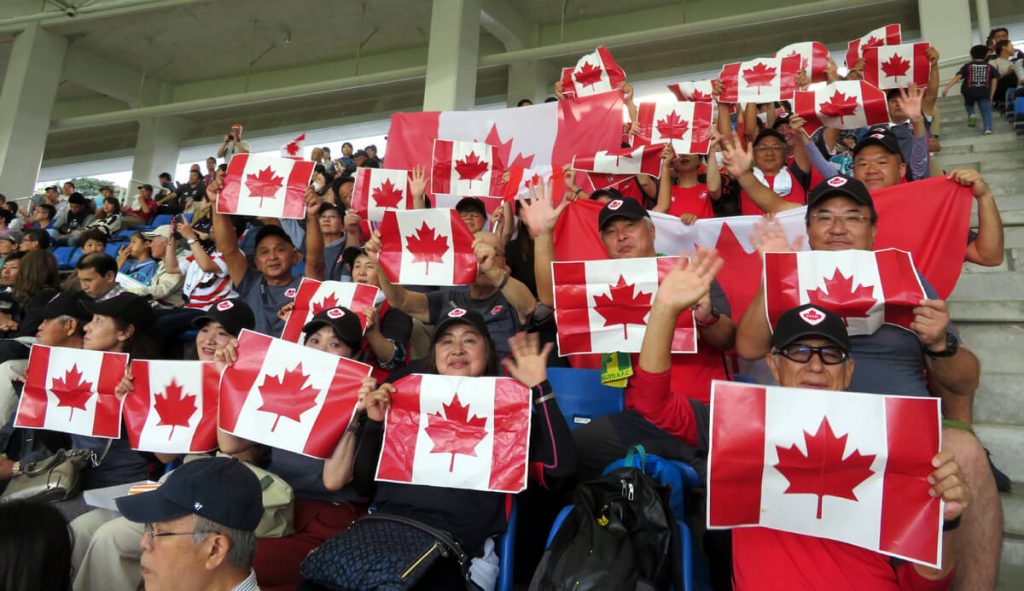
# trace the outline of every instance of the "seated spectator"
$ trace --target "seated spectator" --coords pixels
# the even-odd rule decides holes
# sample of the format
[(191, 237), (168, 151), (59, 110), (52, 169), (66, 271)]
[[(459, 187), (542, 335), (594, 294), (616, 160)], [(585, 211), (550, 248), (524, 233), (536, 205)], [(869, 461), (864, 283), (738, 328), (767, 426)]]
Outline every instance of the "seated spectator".
[(138, 192), (136, 196), (128, 199), (122, 206), (121, 211), (123, 215), (121, 223), (126, 228), (131, 229), (148, 224), (157, 213), (157, 207), (153, 197), (153, 187), (149, 184), (145, 184), (138, 187)]
[(15, 283), (20, 267), (20, 260), (25, 256), (25, 252), (19, 250), (11, 253), (6, 257), (3, 264), (0, 268), (0, 292), (9, 292)]
[(201, 172), (198, 169), (190, 171), (188, 181), (178, 185), (174, 192), (177, 197), (179, 208), (177, 211), (165, 210), (160, 210), (159, 213), (171, 213), (176, 214), (185, 211), (191, 211), (195, 203), (205, 195), (205, 185)]
[(151, 256), (151, 241), (141, 232), (137, 231), (132, 235), (128, 244), (119, 250), (117, 258), (118, 268), (120, 273), (143, 285), (148, 285), (156, 272), (158, 262)]
[(21, 501), (0, 505), (0, 523), (4, 524), (0, 531), (0, 580), (5, 590), (64, 590), (69, 588), (71, 577), (71, 538), (62, 515), (48, 503), (42, 502)]
[(69, 236), (73, 233), (84, 228), (93, 221), (94, 217), (90, 207), (90, 200), (86, 198), (80, 193), (75, 192), (69, 197), (67, 202), (68, 210), (63, 224), (58, 224), (56, 228), (57, 232), (57, 244), (62, 245), (67, 244)]
[[(104, 253), (110, 238), (104, 232), (97, 230), (85, 230), (80, 235), (79, 241), (81, 244), (80, 251), (82, 257), (95, 253)], [(61, 291), (79, 291), (81, 288), (77, 277), (77, 273), (71, 272), (64, 280), (61, 284)]]
[(104, 253), (95, 253), (83, 257), (76, 265), (76, 273), (82, 292), (88, 297), (98, 302), (120, 295), (124, 289), (116, 282), (117, 272), (117, 261), (112, 257)]
[(687, 154), (677, 155), (671, 145), (667, 144), (662, 155), (662, 165), (657, 204), (652, 210), (679, 217), (687, 226), (699, 219), (714, 218), (713, 202), (721, 197), (721, 181), (716, 154), (717, 138), (714, 134), (707, 159), (705, 176), (699, 174), (703, 158), (697, 154)]
[(121, 229), (122, 223), (122, 215), (120, 207), (120, 203), (116, 197), (109, 196), (104, 198), (102, 207), (96, 214), (94, 219), (79, 230), (73, 231), (67, 240), (68, 245), (75, 246), (81, 243), (81, 237), (84, 232), (90, 230), (97, 230), (105, 233), (108, 237), (112, 237)]
[[(412, 331), (412, 320), (409, 315), (393, 307), (383, 298), (374, 307), (365, 309), (366, 327), (360, 350), (355, 358), (374, 367), (371, 375), (379, 381), (383, 381), (387, 377), (387, 373), (405, 366), (408, 361), (410, 342)], [(379, 276), (381, 272), (377, 264), (364, 249), (349, 247), (343, 253), (344, 264), (347, 268), (353, 282), (380, 288)]]
[(1018, 85), (1017, 67), (1020, 60), (1017, 55), (1017, 51), (1008, 38), (995, 42), (993, 49), (993, 57), (989, 58), (989, 63), (996, 71), (999, 78), (994, 94), (993, 107), (1000, 110), (1005, 109), (1005, 102), (1007, 91), (1014, 88)]
[[(20, 342), (14, 339), (34, 336), (48, 302), (58, 293), (59, 281), (59, 272), (56, 260), (52, 253), (42, 250), (34, 250), (25, 254), (20, 261), (19, 270), (11, 287), (10, 295), (13, 306), (4, 311), (0, 301), (0, 330), (6, 338), (0, 341), (0, 361), (15, 358), (27, 358), (29, 343)], [(14, 350), (23, 356), (15, 356)]]
[(149, 281), (137, 286), (126, 287), (127, 291), (147, 298), (155, 308), (168, 309), (180, 308), (183, 304), (181, 289), (183, 278), (177, 263), (176, 249), (172, 234), (172, 229), (170, 225), (164, 225), (148, 232), (140, 232), (141, 236), (148, 244), (148, 250), (151, 258), (156, 264)]
[(56, 208), (48, 203), (38, 204), (34, 209), (34, 213), (26, 219), (26, 224), (33, 229), (42, 230), (46, 231), (51, 238), (56, 239), (57, 235), (57, 231), (54, 223), (54, 219), (56, 215)]
[(21, 237), (16, 234), (6, 233), (0, 233), (0, 267), (5, 259), (18, 250), (18, 245)]
[(1, 206), (10, 214), (11, 218), (7, 224), (7, 232), (17, 232), (21, 230), (23, 226), (23, 222), (19, 215), (19, 207), (16, 201), (8, 201)]
[[(257, 476), (237, 460), (226, 458), (204, 458), (189, 462), (174, 471), (160, 487), (153, 491), (117, 499), (118, 510), (132, 521), (146, 524), (140, 543), (143, 549), (141, 561), (146, 590), (173, 589), (180, 591), (202, 591), (214, 589), (237, 590), (257, 589), (256, 575), (252, 568), (255, 545), (255, 530), (263, 515), (262, 488)], [(165, 540), (157, 540), (164, 536), (176, 536)]]
[(39, 249), (46, 250), (50, 247), (51, 237), (47, 230), (41, 229), (30, 229), (23, 233), (19, 248), (22, 252), (26, 252)]

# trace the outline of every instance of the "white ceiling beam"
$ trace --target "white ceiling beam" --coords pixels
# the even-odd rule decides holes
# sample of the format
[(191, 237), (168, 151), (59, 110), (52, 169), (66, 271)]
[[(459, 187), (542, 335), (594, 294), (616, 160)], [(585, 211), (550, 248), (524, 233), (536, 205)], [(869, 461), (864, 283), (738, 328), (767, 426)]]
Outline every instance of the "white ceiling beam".
[(49, 28), (64, 25), (75, 25), (85, 22), (147, 12), (210, 2), (215, 0), (103, 0), (89, 3), (77, 9), (73, 17), (61, 9), (45, 10), (0, 20), (0, 33), (13, 33), (21, 31), (31, 24), (38, 23)]
[(130, 68), (73, 45), (66, 55), (64, 65), (64, 78), (91, 90), (112, 98), (133, 107), (142, 104), (140, 93), (144, 93), (144, 83), (142, 74)]
[(528, 21), (512, 6), (505, 0), (481, 0), (481, 13), (480, 18), (481, 26), (501, 42), (507, 50), (521, 49), (535, 45), (537, 40), (537, 29), (536, 25)]

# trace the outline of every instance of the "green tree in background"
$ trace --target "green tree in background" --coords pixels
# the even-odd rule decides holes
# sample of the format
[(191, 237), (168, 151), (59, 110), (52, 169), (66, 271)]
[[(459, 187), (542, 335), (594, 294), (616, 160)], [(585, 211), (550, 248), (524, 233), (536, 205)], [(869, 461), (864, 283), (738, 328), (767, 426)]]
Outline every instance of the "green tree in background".
[(108, 186), (112, 188), (117, 195), (122, 189), (120, 186), (109, 181), (91, 177), (83, 177), (71, 179), (75, 186), (77, 191), (87, 196), (94, 196), (99, 195), (100, 187)]

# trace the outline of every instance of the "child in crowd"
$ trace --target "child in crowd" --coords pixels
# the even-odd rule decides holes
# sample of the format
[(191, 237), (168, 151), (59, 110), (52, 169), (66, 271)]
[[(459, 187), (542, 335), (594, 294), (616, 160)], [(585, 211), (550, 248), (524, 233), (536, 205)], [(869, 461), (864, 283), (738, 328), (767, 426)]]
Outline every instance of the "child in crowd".
[(977, 104), (981, 112), (985, 135), (990, 135), (992, 131), (992, 103), (998, 80), (998, 75), (995, 69), (985, 61), (988, 50), (985, 45), (975, 45), (970, 52), (973, 61), (963, 65), (959, 71), (943, 90), (942, 96), (946, 96), (955, 83), (961, 82), (961, 93), (964, 97), (964, 103), (968, 118), (968, 126), (973, 127), (977, 125), (977, 117), (975, 113), (975, 104)]

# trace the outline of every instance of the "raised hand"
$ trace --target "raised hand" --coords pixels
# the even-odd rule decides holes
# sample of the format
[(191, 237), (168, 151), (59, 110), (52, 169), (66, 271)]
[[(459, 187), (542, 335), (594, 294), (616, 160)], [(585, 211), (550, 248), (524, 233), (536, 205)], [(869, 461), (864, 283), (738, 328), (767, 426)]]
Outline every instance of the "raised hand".
[(680, 257), (676, 265), (662, 280), (655, 297), (654, 306), (665, 307), (675, 312), (679, 312), (696, 304), (709, 293), (712, 281), (724, 264), (723, 260), (714, 249), (707, 250), (698, 246), (696, 255), (690, 258)]
[(370, 306), (363, 310), (363, 314), (365, 319), (365, 332), (369, 332), (373, 330), (380, 330), (377, 321), (378, 311), (376, 307)]
[(553, 181), (549, 178), (542, 188), (539, 183), (530, 185), (531, 200), (528, 202), (520, 198), (521, 208), (519, 215), (520, 219), (525, 223), (534, 238), (553, 231), (559, 217), (569, 203), (566, 199), (556, 208), (553, 204)]
[(280, 308), (276, 313), (277, 317), (286, 323), (295, 306), (295, 302), (291, 301)]
[(980, 173), (976, 170), (972, 169), (956, 169), (947, 175), (947, 178), (963, 186), (972, 188), (973, 195), (977, 198), (986, 195), (991, 194), (991, 190)]
[(313, 184), (307, 187), (304, 197), (307, 217), (314, 218), (318, 215), (322, 204), (322, 201)]
[(480, 271), (486, 273), (495, 268), (496, 248), (486, 240), (475, 239), (472, 244), (472, 247), (478, 263)]
[(508, 374), (529, 388), (533, 388), (547, 379), (546, 369), (548, 356), (554, 345), (549, 342), (542, 349), (539, 345), (539, 336), (535, 333), (521, 332), (508, 339), (512, 356), (503, 362)]
[(897, 99), (897, 103), (908, 117), (913, 120), (917, 120), (922, 118), (922, 109), (923, 91), (919, 88), (915, 86), (901, 87), (899, 90), (900, 95)]
[(409, 185), (410, 193), (414, 200), (414, 201), (422, 197), (425, 193), (427, 182), (425, 168), (420, 165), (415, 165), (409, 173)]
[(379, 260), (379, 255), (382, 249), (382, 243), (379, 230), (373, 230), (370, 238), (363, 246), (364, 250), (371, 259), (376, 262)]
[(752, 170), (754, 161), (753, 146), (751, 145), (744, 148), (742, 141), (735, 133), (731, 133), (721, 139), (721, 159), (722, 163), (729, 175), (735, 179)]
[(804, 236), (798, 236), (790, 243), (781, 225), (772, 215), (768, 214), (755, 225), (751, 239), (759, 254), (767, 252), (795, 252), (801, 249), (803, 242)]

